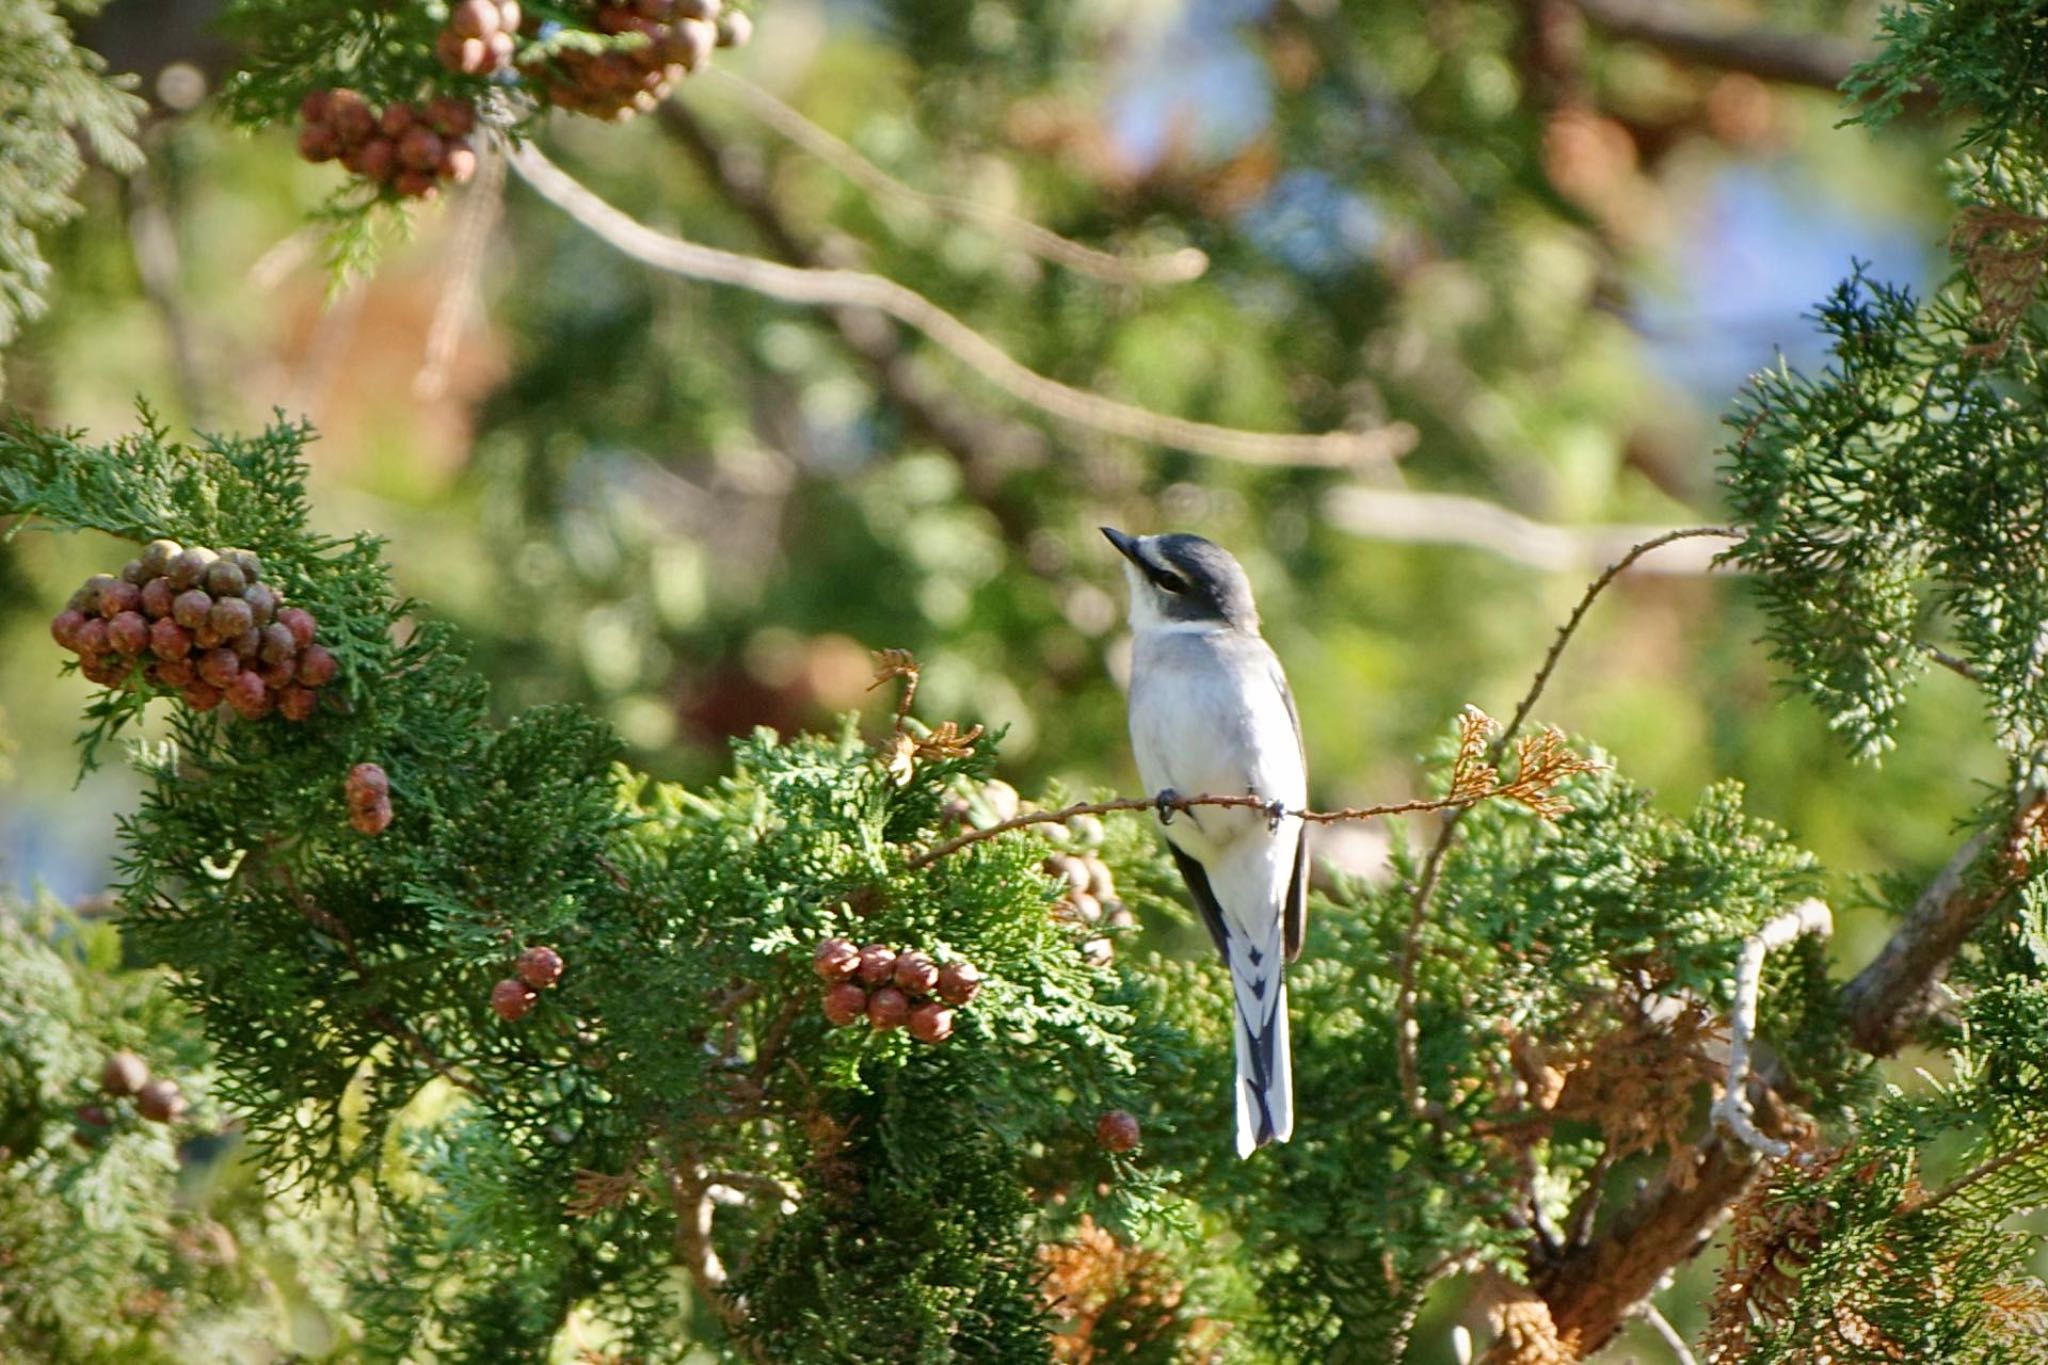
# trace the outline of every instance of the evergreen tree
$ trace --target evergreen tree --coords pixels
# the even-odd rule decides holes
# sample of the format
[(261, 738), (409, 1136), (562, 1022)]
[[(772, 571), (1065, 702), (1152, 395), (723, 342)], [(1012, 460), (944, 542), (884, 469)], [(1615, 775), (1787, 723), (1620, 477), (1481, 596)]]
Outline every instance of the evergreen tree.
[[(263, 1329), (222, 1309), (261, 1272), (325, 1309), (364, 1359), (678, 1359), (697, 1348), (763, 1360), (1399, 1359), (1436, 1284), (1465, 1275), (1493, 1306), (1492, 1362), (1570, 1360), (1599, 1349), (1735, 1211), (1706, 1347), (1717, 1361), (2008, 1360), (2040, 1354), (2048, 1313), (2038, 1234), (2012, 1222), (2048, 1198), (2048, 1115), (2034, 1043), (2048, 1014), (2041, 878), (2048, 582), (2038, 299), (2048, 242), (2035, 13), (2009, 1), (1904, 7), (1852, 87), (1873, 122), (1916, 97), (1974, 118), (1955, 163), (1957, 270), (1929, 299), (1857, 274), (1820, 307), (1829, 366), (1759, 375), (1730, 419), (1725, 530), (1768, 618), (1770, 646), (1857, 755), (1884, 751), (1922, 671), (1943, 666), (1977, 689), (2007, 767), (1931, 884), (1874, 888), (1898, 922), (1881, 954), (1839, 984), (1820, 941), (1852, 868), (1825, 868), (1720, 782), (1681, 815), (1660, 808), (1595, 748), (1531, 726), (1556, 658), (1635, 551), (1592, 585), (1506, 728), (1467, 712), (1432, 759), (1442, 820), (1385, 883), (1336, 882), (1294, 982), (1298, 1137), (1242, 1163), (1229, 1156), (1227, 988), (1219, 964), (1159, 951), (1136, 920), (1187, 919), (1136, 799), (1022, 807), (995, 775), (999, 737), (917, 715), (915, 662), (885, 653), (878, 678), (904, 697), (889, 729), (744, 739), (722, 778), (693, 790), (632, 771), (609, 727), (573, 706), (496, 718), (457, 630), (396, 593), (378, 543), (311, 529), (302, 424), (180, 442), (152, 415), (112, 442), (19, 421), (0, 440), (0, 516), (133, 542), (133, 564), (85, 585), (53, 630), (100, 691), (85, 718), (85, 763), (150, 707), (167, 714), (170, 739), (133, 749), (146, 791), (118, 826), (120, 954), (109, 926), (39, 910), (0, 941), (0, 1346), (32, 1358), (182, 1358)], [(490, 77), (511, 70), (585, 112), (668, 70), (631, 54), (717, 36), (600, 22), (537, 33), (517, 66), (460, 47), (506, 19), (502, 5), (376, 10), (264, 0), (239, 11), (252, 56), (233, 97), (245, 121), (290, 117), (357, 159), (336, 217), (357, 224), (464, 174), (464, 119), (515, 134), (532, 118)], [(179, 1188), (174, 1143), (233, 1146), (254, 1181), (198, 1194)], [(1947, 1051), (1941, 1083), (1891, 1084), (1878, 1062), (1910, 1044)], [(396, 171), (364, 148), (432, 137)]]

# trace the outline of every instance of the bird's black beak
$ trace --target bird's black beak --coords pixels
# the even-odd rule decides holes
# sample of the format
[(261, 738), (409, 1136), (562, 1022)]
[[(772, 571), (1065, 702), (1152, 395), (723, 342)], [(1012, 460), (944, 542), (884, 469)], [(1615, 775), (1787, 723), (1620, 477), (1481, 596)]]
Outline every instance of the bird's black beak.
[(1137, 539), (1112, 527), (1104, 526), (1099, 528), (1117, 550), (1121, 554), (1135, 564), (1142, 564), (1137, 552)]

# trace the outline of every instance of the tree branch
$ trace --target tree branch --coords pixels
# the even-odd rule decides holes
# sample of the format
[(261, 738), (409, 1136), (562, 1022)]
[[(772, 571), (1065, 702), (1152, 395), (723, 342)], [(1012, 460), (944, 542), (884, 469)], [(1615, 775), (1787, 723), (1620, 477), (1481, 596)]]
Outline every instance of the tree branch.
[[(1398, 1071), (1411, 1113), (1425, 1116), (1431, 1108), (1420, 1079), (1417, 1058), (1419, 1035), (1415, 1014), (1417, 964), (1420, 934), (1443, 864), (1465, 806), (1452, 809), (1429, 850), (1412, 896), (1409, 921), (1404, 932), (1396, 1006), (1395, 1031)], [(1544, 690), (1558, 662), (1595, 600), (1615, 579), (1648, 554), (1673, 542), (1698, 537), (1734, 538), (1734, 533), (1726, 527), (1696, 527), (1671, 530), (1631, 547), (1590, 584), (1554, 640), (1510, 722), (1495, 740), (1491, 751), (1497, 760), (1520, 731)]]
[[(1323, 501), (1324, 519), (1339, 529), (1362, 538), (1403, 543), (1461, 545), (1489, 552), (1509, 561), (1547, 572), (1584, 572), (1613, 561), (1635, 545), (1664, 535), (1668, 527), (1619, 525), (1564, 527), (1534, 521), (1498, 504), (1465, 496), (1351, 485), (1332, 490)], [(1716, 552), (1706, 546), (1694, 546), (1644, 563), (1642, 573), (1695, 575), (1712, 569)]]
[(1182, 283), (1201, 277), (1208, 265), (1207, 255), (1193, 246), (1154, 255), (1121, 255), (1088, 247), (1034, 223), (978, 201), (920, 191), (896, 179), (843, 141), (764, 89), (715, 64), (703, 73), (770, 129), (830, 165), (874, 196), (896, 200), (947, 219), (974, 224), (1005, 243), (1034, 256), (1113, 284), (1141, 285)]
[(1763, 926), (1759, 932), (1746, 939), (1736, 973), (1734, 997), (1730, 1011), (1730, 1047), (1727, 1077), (1723, 1092), (1713, 1103), (1709, 1117), (1748, 1147), (1770, 1157), (1782, 1158), (1791, 1151), (1789, 1143), (1762, 1133), (1755, 1125), (1747, 1092), (1752, 1073), (1750, 1055), (1756, 1024), (1756, 1014), (1763, 966), (1768, 953), (1809, 933), (1825, 937), (1833, 931), (1833, 917), (1826, 903), (1809, 898)]
[(1636, 40), (1684, 62), (1750, 74), (1764, 80), (1832, 91), (1839, 89), (1856, 65), (1870, 54), (1865, 46), (1826, 34), (1805, 34), (1704, 22), (1696, 7), (1663, 0), (1574, 0), (1587, 19), (1612, 37)]
[(2021, 795), (2003, 838), (1994, 842), (1994, 831), (1983, 831), (1968, 841), (1923, 890), (1904, 923), (1893, 934), (1881, 952), (1843, 990), (1843, 1004), (1853, 1042), (1876, 1057), (1895, 1052), (1936, 1008), (1936, 984), (1946, 973), (1949, 962), (1971, 930), (2024, 878), (2048, 805), (2048, 792), (2032, 786)]
[(1417, 433), (1403, 422), (1367, 430), (1306, 434), (1253, 432), (1170, 416), (1074, 387), (1031, 371), (986, 337), (917, 292), (884, 277), (852, 270), (797, 268), (689, 242), (649, 228), (615, 208), (552, 163), (529, 141), (510, 151), (510, 166), (534, 191), (622, 254), (655, 268), (687, 278), (739, 287), (788, 303), (811, 307), (852, 307), (876, 310), (918, 331), (1003, 392), (1056, 418), (1094, 430), (1213, 457), (1258, 465), (1348, 468), (1384, 464), (1411, 448)]
[[(1666, 1272), (1704, 1247), (1729, 1206), (1741, 1197), (1762, 1167), (1752, 1151), (1710, 1135), (1695, 1151), (1688, 1181), (1661, 1179), (1588, 1245), (1573, 1251), (1545, 1271), (1537, 1283), (1566, 1344), (1583, 1355), (1603, 1346)], [(1990, 831), (1970, 840), (1930, 884), (1880, 955), (1845, 988), (1843, 1002), (1852, 1040), (1877, 1056), (1896, 1050), (1933, 1009), (1933, 987), (1968, 934), (2016, 886), (2037, 853), (2041, 827), (2048, 814), (2048, 793), (2030, 787), (2021, 797), (2003, 839), (1993, 851)], [(1783, 1104), (1768, 1077), (1752, 1076), (1748, 1095), (1776, 1128), (1773, 1112)]]
[[(1040, 463), (1046, 455), (1047, 440), (1037, 428), (1009, 417), (977, 411), (936, 381), (893, 323), (869, 310), (835, 307), (824, 310), (845, 350), (867, 368), (876, 389), (911, 429), (945, 450), (960, 468), (968, 491), (991, 512), (1012, 542), (1022, 544), (1033, 524), (1029, 512), (1002, 495), (1001, 482), (1010, 469)], [(682, 104), (669, 100), (657, 113), (662, 127), (696, 163), (722, 198), (751, 224), (772, 254), (791, 265), (812, 269), (822, 264), (824, 254), (802, 237), (777, 204), (759, 164), (719, 143)]]

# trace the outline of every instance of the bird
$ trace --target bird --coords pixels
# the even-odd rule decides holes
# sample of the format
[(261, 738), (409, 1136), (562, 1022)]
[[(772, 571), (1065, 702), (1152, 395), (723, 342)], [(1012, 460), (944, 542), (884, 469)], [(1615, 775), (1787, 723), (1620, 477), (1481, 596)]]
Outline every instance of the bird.
[[(1205, 538), (1187, 533), (1136, 536), (1101, 527), (1124, 560), (1133, 644), (1128, 701), (1129, 730), (1138, 768), (1187, 891), (1229, 969), (1235, 1016), (1235, 1146), (1240, 1159), (1270, 1142), (1287, 1142), (1293, 1131), (1292, 1069), (1284, 965), (1299, 956), (1306, 927), (1306, 761), (1296, 707), (1281, 664), (1263, 637), (1248, 577), (1231, 554)], [(1264, 806), (1173, 806), (1181, 796), (1254, 794)]]

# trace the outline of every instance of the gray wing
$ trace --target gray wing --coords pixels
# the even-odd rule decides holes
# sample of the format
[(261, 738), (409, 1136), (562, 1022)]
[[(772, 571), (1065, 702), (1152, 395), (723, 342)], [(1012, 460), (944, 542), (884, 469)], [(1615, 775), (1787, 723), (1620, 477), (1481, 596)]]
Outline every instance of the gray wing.
[[(1305, 938), (1307, 920), (1306, 827), (1305, 822), (1298, 825), (1293, 872), (1283, 909), (1285, 957), (1290, 963), (1299, 957)], [(1304, 774), (1306, 770), (1305, 749), (1297, 709), (1284, 673), (1275, 658), (1272, 667), (1272, 677), (1284, 700), (1293, 727), (1297, 750), (1301, 754)]]

